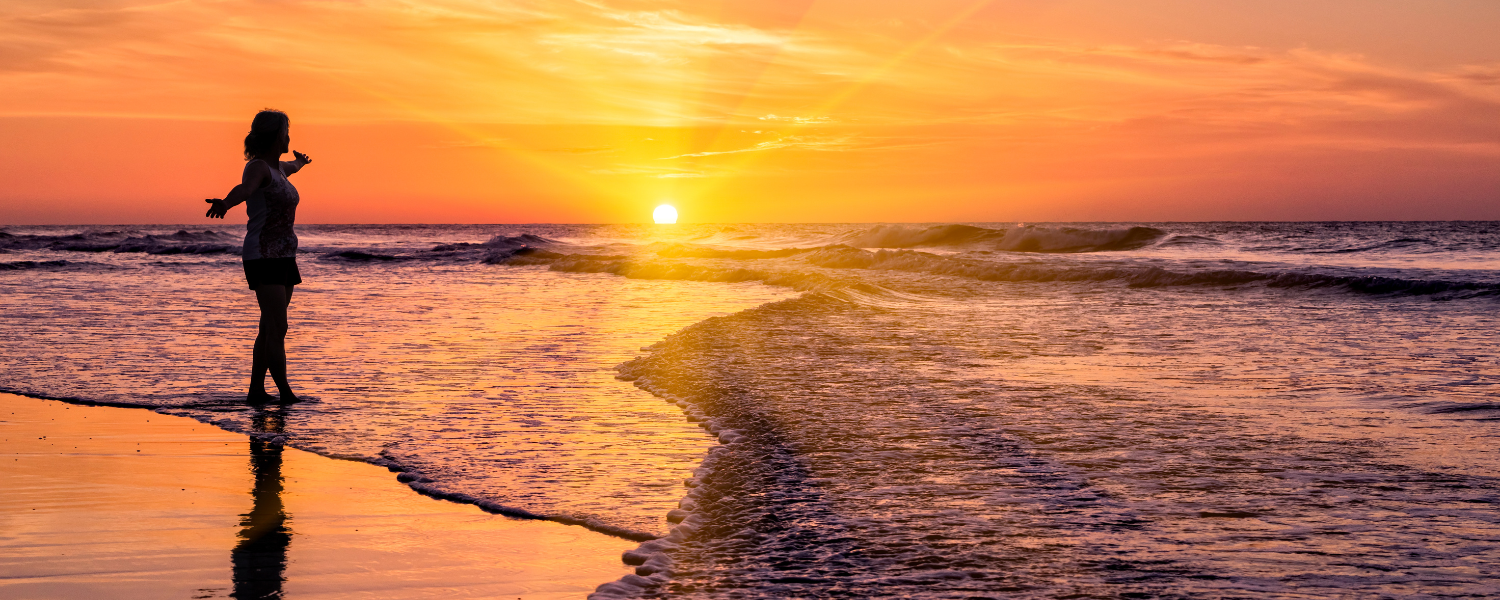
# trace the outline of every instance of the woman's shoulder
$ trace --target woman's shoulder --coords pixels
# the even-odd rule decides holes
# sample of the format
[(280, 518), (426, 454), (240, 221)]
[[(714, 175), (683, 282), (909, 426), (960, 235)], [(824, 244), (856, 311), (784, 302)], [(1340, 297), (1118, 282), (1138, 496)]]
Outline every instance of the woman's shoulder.
[(244, 173), (247, 174), (256, 173), (265, 174), (270, 174), (271, 166), (264, 160), (257, 158), (246, 161)]
[(243, 173), (243, 180), (248, 183), (253, 179), (259, 179), (263, 183), (265, 179), (272, 176), (271, 167), (264, 161), (260, 159), (253, 159), (246, 162)]

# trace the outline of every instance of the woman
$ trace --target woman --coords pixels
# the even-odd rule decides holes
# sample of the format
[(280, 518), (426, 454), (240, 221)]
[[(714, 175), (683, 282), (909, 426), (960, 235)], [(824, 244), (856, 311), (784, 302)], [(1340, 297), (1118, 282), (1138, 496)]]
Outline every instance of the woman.
[(299, 194), (287, 178), (311, 162), (309, 156), (293, 151), (295, 161), (283, 162), (279, 158), (289, 150), (289, 118), (282, 112), (270, 109), (259, 112), (253, 119), (250, 132), (244, 140), (245, 165), (241, 183), (233, 188), (224, 199), (207, 199), (211, 206), (205, 216), (222, 219), (229, 209), (243, 202), (247, 204), (249, 220), (243, 246), (243, 266), (249, 286), (256, 294), (261, 316), (252, 356), (252, 378), (247, 400), (253, 404), (278, 400), (264, 390), (265, 371), (270, 371), (283, 403), (298, 402), (286, 378), (285, 339), (288, 328), (287, 311), (294, 288), (301, 280), (295, 258), (298, 241), (293, 229)]

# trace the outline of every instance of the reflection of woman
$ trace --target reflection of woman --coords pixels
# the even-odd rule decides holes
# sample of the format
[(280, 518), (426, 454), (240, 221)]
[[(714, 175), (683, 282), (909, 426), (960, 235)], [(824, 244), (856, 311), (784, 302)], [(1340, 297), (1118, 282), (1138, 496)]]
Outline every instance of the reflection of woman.
[(249, 286), (256, 293), (261, 313), (258, 334), (253, 347), (251, 384), (247, 399), (254, 404), (277, 400), (265, 392), (264, 377), (269, 369), (283, 402), (297, 402), (286, 378), (285, 337), (288, 329), (287, 312), (294, 286), (302, 282), (295, 260), (297, 241), (293, 228), (299, 194), (287, 178), (312, 161), (301, 152), (293, 152), (295, 161), (281, 162), (280, 156), (289, 151), (289, 117), (280, 111), (264, 110), (256, 115), (244, 143), (246, 163), (241, 183), (233, 188), (224, 199), (205, 200), (212, 205), (205, 216), (222, 219), (230, 208), (243, 202), (247, 203), (248, 223), (243, 248), (243, 266)]
[[(238, 533), (239, 541), (231, 552), (232, 573), (234, 589), (230, 597), (241, 600), (282, 599), (288, 551), (293, 533), (287, 525), (289, 519), (283, 503), (282, 444), (251, 437), (249, 443), (251, 472), (254, 477), (252, 512), (242, 516), (241, 529)], [(255, 432), (278, 434), (283, 432), (285, 414), (257, 409), (251, 421)]]

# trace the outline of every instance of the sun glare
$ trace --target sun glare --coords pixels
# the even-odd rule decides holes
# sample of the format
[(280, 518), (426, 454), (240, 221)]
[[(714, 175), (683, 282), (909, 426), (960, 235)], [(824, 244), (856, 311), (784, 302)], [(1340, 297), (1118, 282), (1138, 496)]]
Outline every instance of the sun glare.
[(677, 209), (670, 205), (664, 204), (659, 206), (654, 210), (653, 219), (656, 224), (676, 224), (678, 217)]

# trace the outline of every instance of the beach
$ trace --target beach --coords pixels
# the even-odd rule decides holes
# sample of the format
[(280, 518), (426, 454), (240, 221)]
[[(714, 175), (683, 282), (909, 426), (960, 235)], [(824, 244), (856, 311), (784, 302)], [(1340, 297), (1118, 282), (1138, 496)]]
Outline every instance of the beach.
[[(235, 434), (188, 419), (143, 410), (78, 405), (0, 394), (0, 453), (5, 464), (0, 485), (0, 596), (19, 599), (280, 597), (301, 598), (580, 598), (600, 584), (630, 573), (619, 557), (633, 542), (555, 523), (488, 514), (473, 506), (434, 500), (407, 488), (387, 468), (324, 457)], [(250, 541), (245, 534), (268, 523), (254, 517), (274, 503), (273, 518), (285, 529)], [(278, 463), (276, 473), (253, 474), (254, 461)]]

